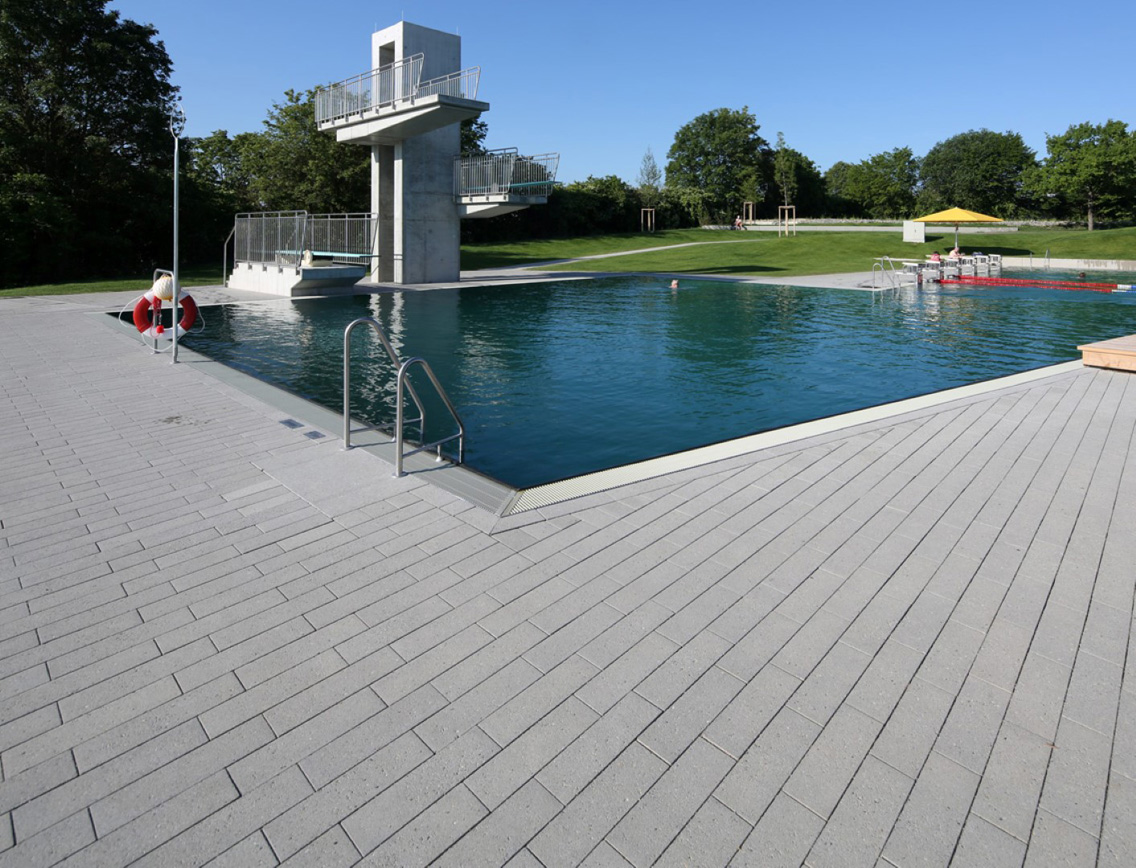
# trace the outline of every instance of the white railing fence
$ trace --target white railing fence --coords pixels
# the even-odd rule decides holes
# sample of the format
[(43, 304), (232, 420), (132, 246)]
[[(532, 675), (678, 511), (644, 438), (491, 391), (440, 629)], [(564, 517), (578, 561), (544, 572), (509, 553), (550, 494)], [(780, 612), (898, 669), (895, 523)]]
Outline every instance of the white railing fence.
[(434, 95), (441, 95), (476, 100), (481, 67), (473, 67), (424, 82), (421, 78), (424, 55), (417, 54), (410, 57), (318, 89), (315, 98), (316, 121), (318, 125), (338, 122), (354, 116), (360, 116), (398, 103)]
[(454, 197), (498, 196), (511, 194), (547, 197), (554, 187), (560, 154), (554, 153), (528, 156), (519, 154), (516, 148), (503, 148), (483, 154), (455, 158), (454, 185)]
[(366, 213), (310, 214), (304, 211), (244, 213), (236, 215), (233, 233), (235, 262), (297, 266), (319, 260), (342, 264), (369, 266), (374, 257), (374, 242), (377, 225), (376, 215)]

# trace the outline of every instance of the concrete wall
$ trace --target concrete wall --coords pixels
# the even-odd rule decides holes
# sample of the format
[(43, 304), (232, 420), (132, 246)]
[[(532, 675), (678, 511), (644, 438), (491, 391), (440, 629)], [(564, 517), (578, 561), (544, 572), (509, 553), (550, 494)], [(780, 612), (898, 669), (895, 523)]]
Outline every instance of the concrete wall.
[[(456, 123), (439, 130), (414, 137), (391, 147), (375, 146), (372, 150), (372, 209), (379, 214), (380, 279), (400, 283), (453, 282), (460, 278), (460, 216), (453, 198), (453, 158), (460, 153), (460, 128)], [(372, 34), (372, 58), (374, 67), (424, 53), (423, 81), (461, 70), (460, 37), (404, 21)]]

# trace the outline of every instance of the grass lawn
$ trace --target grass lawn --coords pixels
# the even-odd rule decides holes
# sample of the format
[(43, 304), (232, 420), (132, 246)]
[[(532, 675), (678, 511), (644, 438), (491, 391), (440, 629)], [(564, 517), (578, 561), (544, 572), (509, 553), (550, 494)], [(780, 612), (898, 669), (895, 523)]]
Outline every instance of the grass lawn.
[[(70, 283), (52, 284), (4, 289), (0, 289), (0, 298), (5, 297), (59, 295), (121, 291), (134, 291), (141, 295), (152, 286), (152, 271), (129, 277), (106, 280), (93, 280)], [(198, 266), (179, 268), (179, 280), (184, 290), (195, 286), (218, 285), (222, 283), (221, 267), (217, 266)]]
[[(572, 271), (683, 273), (770, 276), (870, 271), (877, 256), (920, 259), (936, 249), (944, 253), (954, 245), (954, 233), (929, 235), (926, 244), (904, 244), (898, 226), (894, 233), (806, 232), (784, 238), (770, 232), (738, 232), (692, 229), (493, 244), (467, 245), (461, 249), (461, 267), (466, 270), (523, 265), (537, 268), (546, 263), (585, 257), (600, 257), (571, 263)], [(1102, 230), (1028, 229), (1006, 234), (969, 234), (963, 227), (959, 242), (964, 251), (979, 251), (1010, 256), (1044, 256), (1047, 249), (1053, 258), (1136, 259), (1136, 227)], [(150, 287), (150, 272), (124, 278), (1, 289), (0, 297), (129, 291), (144, 292)], [(184, 267), (179, 274), (184, 288), (222, 283), (219, 266)], [(625, 253), (648, 248), (648, 253)]]
[[(869, 271), (876, 256), (920, 259), (935, 250), (946, 253), (954, 244), (954, 233), (930, 235), (924, 244), (905, 244), (898, 226), (895, 233), (802, 232), (795, 236), (778, 238), (775, 233), (714, 231), (700, 229), (537, 241), (496, 245), (466, 245), (462, 251), (462, 267), (468, 269), (522, 265), (538, 266), (551, 261), (696, 242), (694, 246), (585, 260), (571, 264), (574, 271), (689, 273), (770, 276)], [(967, 233), (964, 226), (959, 235), (961, 249), (1013, 256), (1044, 256), (1047, 249), (1053, 258), (1136, 259), (1136, 228), (1104, 230), (1022, 230), (1015, 233), (993, 234)]]

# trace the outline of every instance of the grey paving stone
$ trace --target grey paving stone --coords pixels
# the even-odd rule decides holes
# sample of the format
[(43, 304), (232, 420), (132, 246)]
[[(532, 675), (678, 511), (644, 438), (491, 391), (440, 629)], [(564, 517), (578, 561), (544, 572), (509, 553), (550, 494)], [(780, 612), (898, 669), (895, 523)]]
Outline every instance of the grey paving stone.
[(661, 868), (669, 868), (702, 864), (727, 865), (752, 829), (750, 825), (715, 799), (711, 798), (703, 803), (678, 835), (667, 847), (655, 864)]
[(271, 868), (279, 863), (262, 833), (258, 831), (239, 842), (205, 864), (212, 868), (263, 868)]
[(611, 831), (606, 840), (635, 866), (652, 865), (693, 816), (733, 765), (732, 759), (703, 739), (697, 739), (681, 756), (676, 759), (651, 788)]
[(999, 731), (1010, 696), (1008, 692), (984, 681), (968, 678), (959, 693), (935, 744), (935, 751), (953, 760), (976, 774), (982, 774)]
[(783, 787), (783, 792), (822, 818), (828, 818), (867, 755), (881, 728), (880, 722), (846, 705), (838, 711), (820, 733)]
[(1110, 776), (1105, 814), (1101, 831), (1098, 858), (1098, 864), (1120, 866), (1130, 861), (1136, 849), (1136, 821), (1136, 781), (1115, 773)]
[(1029, 842), (1025, 862), (1027, 866), (1059, 866), (1066, 868), (1096, 865), (1099, 846), (1098, 839), (1073, 825), (1053, 815), (1043, 808), (1039, 808), (1033, 834)]
[(924, 659), (919, 653), (900, 643), (889, 641), (883, 645), (861, 678), (848, 696), (847, 703), (882, 722), (887, 721), (915, 672)]
[(937, 865), (949, 863), (966, 821), (971, 802), (980, 780), (979, 776), (935, 751), (931, 754), (920, 774), (883, 850), (883, 858), (897, 864), (914, 864)]
[(339, 825), (333, 825), (331, 829), (291, 856), (283, 860), (280, 864), (295, 868), (334, 868), (356, 864), (361, 857), (347, 835)]
[(704, 730), (702, 736), (734, 758), (741, 757), (783, 707), (800, 683), (795, 677), (774, 666), (766, 666), (738, 692), (721, 712)]
[(537, 628), (526, 622), (497, 638), (492, 638), (490, 634), (484, 633), (492, 639), (475, 652), (433, 679), (431, 685), (450, 700), (463, 694), (521, 656), (546, 635)]
[(410, 731), (422, 721), (446, 705), (445, 699), (433, 687), (426, 686), (364, 721), (343, 735), (335, 739), (301, 762), (302, 769), (317, 790), (365, 759), (378, 749)]
[(492, 865), (502, 865), (513, 856), (550, 820), (564, 807), (536, 781), (530, 780), (441, 856), (437, 863), (439, 866)]
[(417, 727), (416, 732), (431, 749), (436, 751), (476, 726), (539, 679), (541, 675), (540, 671), (526, 661), (522, 659), (509, 664)]
[(230, 673), (184, 694), (148, 712), (123, 723), (104, 733), (75, 746), (72, 751), (79, 770), (84, 773), (194, 718), (203, 711), (241, 692), (239, 681)]
[(1044, 810), (1096, 838), (1100, 833), (1108, 775), (1110, 744), (1107, 737), (1063, 716), (1040, 797), (1039, 810)]
[[(235, 788), (224, 772), (217, 772), (191, 786), (124, 825), (100, 836), (91, 845), (60, 864), (125, 864), (134, 862), (164, 842), (176, 836), (236, 799), (238, 795)], [(147, 834), (139, 833), (144, 828)]]
[(632, 744), (616, 758), (575, 797), (528, 845), (528, 849), (548, 867), (577, 865), (608, 833), (665, 771), (666, 765), (639, 744)]
[(170, 802), (200, 782), (209, 779), (220, 771), (227, 788), (220, 788), (232, 794), (225, 802), (240, 796), (224, 769), (238, 758), (259, 748), (272, 738), (271, 729), (260, 719), (254, 719), (184, 754), (154, 771), (91, 804), (90, 813), (100, 839), (158, 806)]
[(744, 682), (716, 667), (711, 669), (668, 707), (646, 730), (639, 738), (639, 742), (670, 764), (686, 751), (721, 710), (725, 708), (743, 688)]
[[(285, 860), (303, 851), (315, 842), (315, 852), (309, 852), (309, 858), (315, 859), (328, 850), (339, 852), (337, 835), (323, 844), (317, 842), (326, 838), (326, 832), (362, 806), (430, 758), (433, 754), (414, 734), (408, 732), (371, 752), (364, 760), (333, 780), (318, 786), (316, 792), (266, 825), (263, 830), (278, 857)], [(345, 831), (342, 841), (351, 843)]]
[(635, 694), (630, 694), (605, 713), (579, 737), (557, 755), (537, 776), (537, 780), (562, 803), (567, 804), (591, 781), (632, 743), (660, 712), (653, 705)]
[(486, 815), (486, 808), (462, 785), (458, 785), (444, 794), (441, 798), (420, 812), (408, 823), (386, 840), (376, 849), (366, 854), (361, 864), (368, 866), (395, 866), (438, 864), (438, 857)]
[(95, 840), (95, 833), (89, 816), (84, 812), (78, 812), (33, 836), (19, 841), (16, 846), (0, 853), (0, 868), (35, 868), (60, 864), (69, 856), (77, 852)]
[(474, 729), (461, 736), (343, 820), (342, 825), (360, 851), (365, 854), (375, 849), (475, 771), (498, 751), (497, 745), (480, 730)]
[(1019, 866), (1024, 863), (1026, 852), (1025, 843), (976, 815), (972, 813), (967, 819), (951, 862), (952, 866), (973, 866), (979, 868), (992, 865), (1005, 866)]
[(229, 774), (242, 793), (246, 794), (305, 758), (382, 710), (385, 706), (372, 691), (364, 688), (340, 701), (335, 705), (256, 750), (228, 767)]
[(732, 866), (752, 866), (756, 868), (773, 868), (777, 866), (798, 866), (804, 864), (805, 858), (824, 825), (824, 821), (794, 800), (782, 793), (777, 796), (728, 864)]
[[(54, 755), (68, 750), (80, 743), (103, 733), (117, 725), (180, 695), (180, 691), (171, 675), (115, 701), (74, 718), (30, 739), (3, 753), (4, 774), (9, 777), (35, 765)], [(53, 707), (51, 713), (59, 715)]]
[(542, 769), (598, 719), (598, 715), (574, 697), (570, 697), (473, 774), (465, 783), (490, 810), (495, 809)]
[(582, 658), (574, 656), (542, 676), (487, 716), (480, 724), (481, 729), (503, 747), (508, 744), (594, 676), (598, 670)]
[(911, 779), (869, 755), (863, 764), (807, 855), (807, 863), (811, 866), (842, 866), (867, 865), (875, 863), (914, 783)]
[(264, 784), (223, 807), (180, 835), (149, 853), (135, 864), (162, 866), (178, 864), (198, 864), (219, 855), (309, 795), (312, 789), (298, 768), (292, 767)]
[(756, 824), (814, 742), (820, 731), (819, 727), (792, 711), (784, 708), (775, 717), (740, 759), (713, 794), (719, 801), (752, 824)]

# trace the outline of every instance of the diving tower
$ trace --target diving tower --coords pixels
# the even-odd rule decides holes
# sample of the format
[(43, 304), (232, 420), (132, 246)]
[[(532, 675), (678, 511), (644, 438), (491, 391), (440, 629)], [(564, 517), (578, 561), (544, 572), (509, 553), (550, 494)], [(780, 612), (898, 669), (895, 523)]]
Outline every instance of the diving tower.
[[(370, 148), (371, 189), (369, 214), (352, 215), (371, 237), (369, 249), (315, 249), (308, 244), (309, 232), (291, 227), (308, 219), (302, 212), (279, 212), (269, 224), (256, 215), (237, 215), (232, 286), (293, 295), (294, 279), (312, 286), (321, 263), (382, 283), (407, 284), (449, 283), (460, 280), (460, 220), (464, 217), (490, 217), (546, 202), (554, 185), (559, 155), (523, 156), (514, 147), (462, 158), (460, 124), (489, 110), (489, 103), (478, 99), (480, 67), (462, 68), (460, 37), (403, 21), (371, 34), (371, 70), (318, 89), (315, 95), (316, 128), (341, 142)], [(246, 263), (239, 250), (257, 250), (258, 260)], [(276, 243), (276, 236), (299, 240)], [(260, 282), (254, 287), (248, 284), (254, 274)], [(241, 246), (242, 236), (255, 242)]]

